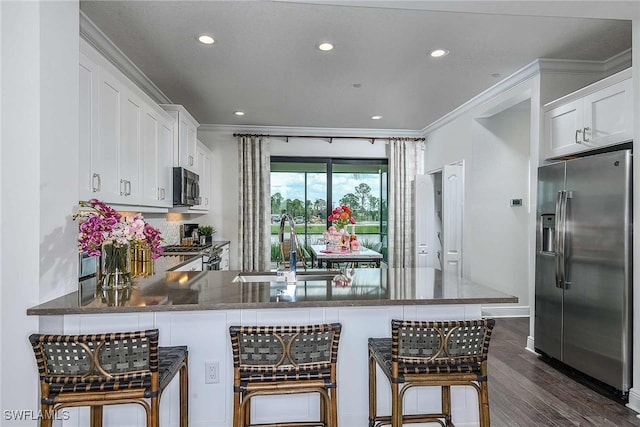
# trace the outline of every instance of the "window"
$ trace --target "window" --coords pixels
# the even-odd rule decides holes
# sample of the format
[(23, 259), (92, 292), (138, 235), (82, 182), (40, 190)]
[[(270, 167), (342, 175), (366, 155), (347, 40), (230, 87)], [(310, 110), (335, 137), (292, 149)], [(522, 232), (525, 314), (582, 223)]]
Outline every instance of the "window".
[[(300, 244), (306, 247), (321, 242), (323, 232), (330, 225), (327, 218), (333, 208), (342, 204), (347, 204), (352, 208), (357, 222), (354, 231), (363, 246), (371, 248), (379, 242), (386, 242), (387, 198), (387, 159), (342, 159), (271, 157), (271, 211), (272, 261), (276, 261), (279, 255), (278, 234), (281, 215), (287, 213), (294, 219), (296, 232)], [(386, 252), (383, 247), (382, 251), (386, 260)]]

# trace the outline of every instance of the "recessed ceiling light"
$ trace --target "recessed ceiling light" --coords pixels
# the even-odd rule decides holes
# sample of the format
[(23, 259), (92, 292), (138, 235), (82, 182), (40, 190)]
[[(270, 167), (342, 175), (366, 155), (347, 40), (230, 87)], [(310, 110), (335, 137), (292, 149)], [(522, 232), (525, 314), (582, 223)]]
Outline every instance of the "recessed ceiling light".
[(375, 115), (371, 116), (371, 119), (374, 120), (378, 120), (382, 119), (383, 116), (379, 115)]
[(210, 45), (214, 43), (215, 41), (213, 37), (207, 34), (201, 34), (197, 36), (197, 40), (201, 43), (206, 45)]
[(236, 111), (233, 113), (237, 116), (244, 116), (245, 114), (245, 112), (241, 111)]
[(449, 54), (449, 51), (445, 49), (436, 49), (430, 52), (430, 56), (434, 58), (438, 58), (443, 57)]
[(322, 51), (330, 51), (334, 48), (333, 44), (332, 44), (328, 42), (322, 42), (324, 43), (320, 43), (317, 48)]

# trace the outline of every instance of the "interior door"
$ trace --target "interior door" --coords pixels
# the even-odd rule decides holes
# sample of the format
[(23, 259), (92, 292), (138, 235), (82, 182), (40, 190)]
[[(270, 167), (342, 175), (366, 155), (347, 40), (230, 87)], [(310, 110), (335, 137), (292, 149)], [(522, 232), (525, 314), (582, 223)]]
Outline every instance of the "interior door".
[(444, 166), (442, 179), (443, 193), (442, 199), (443, 207), (443, 273), (447, 275), (454, 275), (460, 278), (463, 274), (462, 255), (462, 250), (464, 183), (464, 167), (462, 163)]

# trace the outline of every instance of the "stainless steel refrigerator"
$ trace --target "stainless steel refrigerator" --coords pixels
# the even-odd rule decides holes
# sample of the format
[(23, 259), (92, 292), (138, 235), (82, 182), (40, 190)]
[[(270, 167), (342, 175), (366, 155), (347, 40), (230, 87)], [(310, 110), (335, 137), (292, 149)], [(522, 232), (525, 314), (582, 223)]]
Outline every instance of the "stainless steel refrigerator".
[(630, 150), (622, 150), (563, 161), (538, 168), (537, 232), (535, 286), (535, 349), (625, 394), (629, 391), (631, 378), (632, 254), (632, 157)]

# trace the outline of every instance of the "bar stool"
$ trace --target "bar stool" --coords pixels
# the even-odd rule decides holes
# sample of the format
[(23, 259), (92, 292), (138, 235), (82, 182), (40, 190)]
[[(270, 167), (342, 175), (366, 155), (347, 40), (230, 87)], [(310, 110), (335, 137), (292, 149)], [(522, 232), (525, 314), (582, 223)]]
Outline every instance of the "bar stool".
[(253, 397), (269, 395), (283, 395), (303, 393), (318, 393), (320, 397), (320, 420), (316, 422), (286, 422), (269, 425), (288, 426), (314, 425), (328, 427), (337, 427), (337, 385), (336, 374), (338, 345), (342, 326), (337, 323), (328, 324), (296, 326), (230, 326), (230, 334), (233, 354), (234, 372), (234, 398), (233, 427), (250, 427), (250, 401)]
[(33, 348), (39, 372), (42, 416), (40, 427), (50, 427), (56, 411), (66, 407), (90, 406), (90, 426), (101, 427), (103, 406), (108, 405), (135, 403), (144, 407), (146, 415), (146, 426), (159, 427), (159, 403), (162, 392), (178, 372), (180, 385), (180, 427), (188, 427), (188, 351), (186, 346), (158, 347), (159, 330), (155, 329), (143, 331), (78, 335), (55, 335), (33, 334), (29, 338)]
[[(478, 392), (480, 427), (490, 427), (487, 379), (487, 358), (490, 337), (495, 323), (493, 319), (462, 321), (410, 321), (392, 320), (392, 338), (369, 338), (369, 426), (374, 427), (389, 424), (393, 427), (399, 427), (406, 423), (437, 422), (444, 426), (452, 426), (451, 399), (451, 386), (472, 386)], [(410, 387), (441, 386), (441, 413), (403, 415), (403, 399), (405, 393)], [(392, 412), (390, 417), (377, 415), (376, 400), (376, 365), (378, 365), (390, 381), (392, 398), (391, 403)]]

